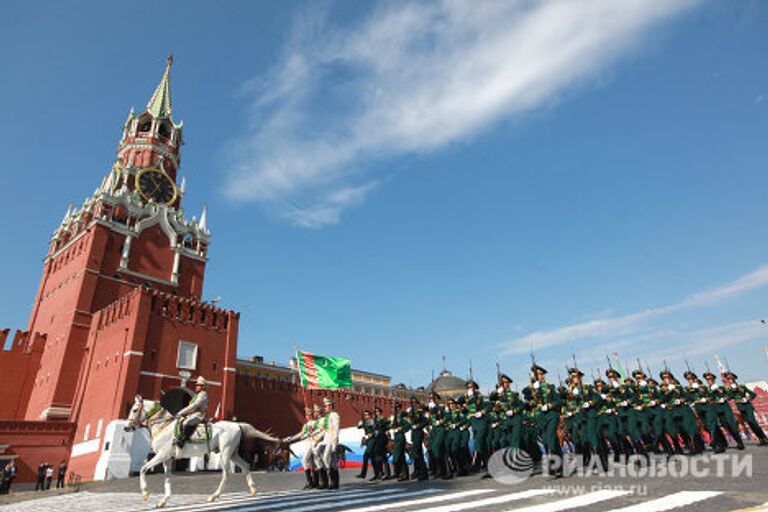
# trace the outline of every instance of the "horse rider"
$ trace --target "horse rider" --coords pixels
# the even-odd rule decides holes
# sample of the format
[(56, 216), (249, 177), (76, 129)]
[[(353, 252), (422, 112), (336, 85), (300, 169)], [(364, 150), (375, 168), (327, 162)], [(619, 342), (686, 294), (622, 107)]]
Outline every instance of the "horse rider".
[(178, 412), (177, 416), (179, 424), (178, 433), (174, 443), (177, 447), (182, 448), (185, 442), (190, 438), (198, 424), (206, 420), (208, 404), (208, 396), (205, 390), (207, 385), (206, 381), (203, 376), (198, 376), (195, 382), (195, 394), (190, 403)]

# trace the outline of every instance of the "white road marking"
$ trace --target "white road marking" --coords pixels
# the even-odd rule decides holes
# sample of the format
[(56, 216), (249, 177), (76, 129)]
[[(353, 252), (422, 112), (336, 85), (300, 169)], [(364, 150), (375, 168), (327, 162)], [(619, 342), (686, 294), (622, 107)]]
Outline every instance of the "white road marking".
[[(368, 503), (394, 499), (398, 499), (404, 497), (411, 497), (434, 493), (439, 491), (436, 489), (424, 489), (424, 490), (404, 492), (382, 496), (363, 497), (338, 501), (338, 498), (331, 496), (335, 499), (331, 503), (327, 503), (316, 505), (308, 505), (303, 504), (297, 507), (283, 509), (283, 512), (308, 512), (358, 504)], [(258, 507), (245, 508), (243, 512), (248, 512), (261, 509)]]
[(248, 497), (212, 503), (204, 502), (179, 506), (169, 509), (172, 512), (192, 512), (225, 508), (246, 507), (253, 505), (246, 510), (259, 510), (265, 507), (278, 508), (294, 505), (299, 499), (302, 503), (309, 502), (321, 502), (361, 496), (385, 495), (402, 492), (402, 489), (385, 489), (374, 491), (362, 488), (339, 492), (308, 491), (285, 496)]
[(524, 507), (520, 508), (510, 509), (506, 512), (557, 512), (574, 508), (588, 506), (592, 504), (630, 494), (631, 491), (600, 490), (586, 494), (563, 499), (552, 502)]
[(479, 489), (475, 490), (443, 494), (436, 496), (425, 498), (395, 502), (350, 509), (343, 512), (373, 512), (393, 508), (427, 504), (451, 500), (456, 500), (487, 493), (495, 491), (492, 489)]
[(446, 512), (468, 510), (485, 506), (496, 505), (513, 501), (551, 494), (556, 491), (549, 489), (534, 489), (514, 493), (462, 503), (456, 503), (423, 509), (420, 509), (419, 512)]
[(659, 498), (634, 505), (611, 510), (610, 512), (661, 512), (688, 505), (720, 495), (723, 492), (715, 491), (682, 491)]

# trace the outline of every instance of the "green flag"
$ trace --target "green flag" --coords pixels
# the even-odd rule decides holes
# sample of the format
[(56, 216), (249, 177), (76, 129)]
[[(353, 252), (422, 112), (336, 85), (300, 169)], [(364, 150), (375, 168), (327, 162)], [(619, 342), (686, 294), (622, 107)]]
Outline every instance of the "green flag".
[(318, 355), (299, 351), (297, 357), (302, 386), (311, 389), (316, 389), (320, 388), (331, 389), (347, 388), (352, 386), (350, 360), (343, 358), (336, 358)]

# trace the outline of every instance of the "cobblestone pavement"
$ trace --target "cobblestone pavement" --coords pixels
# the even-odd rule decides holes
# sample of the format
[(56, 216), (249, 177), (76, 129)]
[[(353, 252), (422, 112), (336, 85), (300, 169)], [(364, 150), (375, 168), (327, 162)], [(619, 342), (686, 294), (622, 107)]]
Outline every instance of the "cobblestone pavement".
[[(318, 490), (302, 491), (303, 474), (263, 473), (255, 475), (260, 492), (256, 498), (247, 495), (243, 475), (235, 475), (229, 482), (228, 491), (215, 503), (208, 503), (205, 496), (215, 488), (219, 478), (216, 473), (174, 475), (172, 496), (166, 508), (176, 512), (201, 512), (211, 510), (297, 512), (313, 511), (386, 512), (420, 511), (425, 512), (481, 511), (554, 512), (567, 510), (600, 512), (711, 511), (768, 511), (768, 448), (749, 447), (745, 452), (730, 452), (722, 456), (706, 455), (669, 462), (662, 460), (658, 467), (650, 466), (639, 478), (631, 468), (619, 465), (613, 475), (573, 475), (558, 479), (542, 476), (533, 476), (515, 485), (505, 485), (493, 479), (484, 479), (474, 476), (445, 481), (368, 483), (354, 478), (354, 471), (344, 471), (341, 489), (334, 491)], [(57, 511), (100, 512), (142, 511), (152, 508), (159, 498), (162, 488), (162, 475), (153, 475), (149, 478), (152, 495), (147, 503), (140, 498), (137, 478), (84, 485), (82, 492), (50, 496), (33, 495), (31, 499), (0, 507), (3, 512)], [(732, 477), (732, 467), (741, 467), (738, 476)]]

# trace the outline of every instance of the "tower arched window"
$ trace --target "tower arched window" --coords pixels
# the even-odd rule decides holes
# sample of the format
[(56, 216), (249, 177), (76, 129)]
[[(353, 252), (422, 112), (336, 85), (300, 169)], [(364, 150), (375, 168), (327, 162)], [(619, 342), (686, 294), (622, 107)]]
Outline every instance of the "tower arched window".
[(169, 121), (163, 121), (160, 125), (158, 129), (158, 132), (159, 136), (168, 139), (170, 138), (172, 131), (172, 129)]
[(152, 125), (152, 119), (149, 115), (145, 115), (140, 118), (138, 122), (138, 132), (143, 133), (150, 132)]

